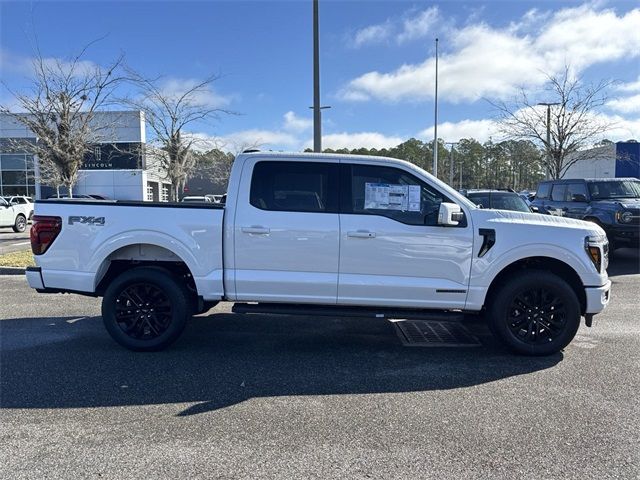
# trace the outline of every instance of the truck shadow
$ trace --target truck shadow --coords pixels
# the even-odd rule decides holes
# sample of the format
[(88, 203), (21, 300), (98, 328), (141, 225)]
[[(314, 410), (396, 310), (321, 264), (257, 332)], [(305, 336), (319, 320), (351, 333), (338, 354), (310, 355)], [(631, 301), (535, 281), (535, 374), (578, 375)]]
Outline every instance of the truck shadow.
[(543, 358), (519, 357), (505, 352), (488, 336), (482, 336), (483, 346), (471, 348), (407, 348), (402, 346), (391, 323), (378, 319), (250, 316), (215, 313), (206, 317), (195, 317), (180, 340), (169, 350), (157, 353), (136, 353), (125, 350), (114, 343), (104, 331), (100, 317), (83, 318), (77, 321), (75, 317), (3, 320), (1, 338), (0, 409), (35, 408), (49, 409), (184, 403), (193, 403), (185, 410), (175, 412), (180, 416), (198, 414), (230, 406), (254, 397), (391, 393), (454, 389), (472, 386), (547, 369), (562, 361), (562, 354)]
[(610, 261), (607, 272), (610, 277), (614, 277), (623, 275), (640, 274), (640, 252), (638, 249), (628, 248), (622, 248), (616, 250)]

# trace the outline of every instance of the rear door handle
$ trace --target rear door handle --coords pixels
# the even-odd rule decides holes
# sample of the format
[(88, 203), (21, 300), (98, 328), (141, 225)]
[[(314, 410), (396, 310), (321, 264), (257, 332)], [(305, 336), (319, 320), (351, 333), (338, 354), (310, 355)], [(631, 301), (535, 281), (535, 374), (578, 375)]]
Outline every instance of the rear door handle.
[(259, 226), (252, 226), (250, 227), (242, 227), (241, 230), (243, 233), (254, 234), (269, 234), (271, 229), (263, 227)]
[(375, 238), (377, 233), (373, 232), (360, 230), (358, 231), (351, 231), (347, 232), (347, 236), (349, 237), (360, 238)]

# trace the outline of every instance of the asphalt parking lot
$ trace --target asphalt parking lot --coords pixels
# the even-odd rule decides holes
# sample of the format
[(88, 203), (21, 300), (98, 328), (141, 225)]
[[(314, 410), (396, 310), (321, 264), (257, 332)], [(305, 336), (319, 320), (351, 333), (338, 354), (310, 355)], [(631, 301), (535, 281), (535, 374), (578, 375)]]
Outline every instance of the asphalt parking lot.
[(0, 228), (0, 255), (30, 248), (29, 231), (29, 227), (25, 232), (19, 233), (14, 232), (11, 227), (6, 228)]
[(183, 337), (168, 351), (150, 354), (131, 353), (117, 346), (102, 329), (98, 299), (67, 295), (40, 295), (29, 289), (22, 276), (0, 276), (0, 477), (10, 479), (33, 478), (438, 478), (640, 478), (640, 325), (638, 297), (640, 290), (640, 260), (636, 251), (623, 250), (609, 266), (614, 288), (609, 309), (594, 318), (594, 328), (581, 327), (574, 342), (561, 354), (545, 358), (516, 357), (502, 351), (479, 322), (470, 325), (484, 345), (474, 348), (404, 348), (390, 323), (385, 320), (232, 315), (227, 303), (193, 320)]

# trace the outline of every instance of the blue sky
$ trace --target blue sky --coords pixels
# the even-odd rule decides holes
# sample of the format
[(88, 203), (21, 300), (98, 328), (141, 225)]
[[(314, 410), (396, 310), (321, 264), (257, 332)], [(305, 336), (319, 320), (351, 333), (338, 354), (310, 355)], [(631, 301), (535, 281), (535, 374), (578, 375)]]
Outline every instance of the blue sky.
[[(499, 137), (491, 120), (493, 113), (487, 100), (509, 100), (520, 86), (534, 93), (541, 91), (545, 72), (558, 73), (567, 63), (588, 82), (614, 78), (620, 83), (610, 91), (611, 101), (598, 113), (617, 123), (607, 137), (614, 139), (640, 138), (640, 9), (635, 2), (567, 2), (553, 1), (449, 2), (357, 1), (344, 2), (320, 0), (322, 103), (333, 108), (324, 111), (324, 147), (390, 147), (411, 137), (431, 139), (433, 126), (434, 37), (440, 38), (440, 137), (451, 142), (470, 135), (480, 140)], [(311, 145), (312, 63), (312, 5), (310, 0), (281, 2), (204, 2), (0, 2), (0, 55), (2, 79), (15, 91), (27, 86), (28, 64), (34, 53), (35, 39), (45, 57), (64, 58), (78, 52), (88, 42), (107, 35), (88, 50), (85, 59), (103, 65), (124, 51), (128, 65), (151, 77), (163, 75), (166, 88), (178, 88), (214, 73), (222, 75), (203, 100), (240, 114), (222, 116), (219, 121), (194, 126), (194, 132), (205, 138), (217, 138), (228, 146), (258, 143), (264, 148), (297, 150)], [(11, 103), (6, 91), (0, 93), (2, 103)]]

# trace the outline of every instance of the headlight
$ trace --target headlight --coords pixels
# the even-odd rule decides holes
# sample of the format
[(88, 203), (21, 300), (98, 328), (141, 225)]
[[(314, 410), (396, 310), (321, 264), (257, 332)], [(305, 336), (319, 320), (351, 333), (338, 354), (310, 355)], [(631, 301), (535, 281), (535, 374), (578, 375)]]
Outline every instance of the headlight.
[(624, 212), (618, 212), (616, 213), (617, 221), (620, 223), (630, 223), (632, 220), (633, 215), (631, 211), (626, 211)]
[(608, 261), (608, 243), (606, 237), (599, 235), (593, 235), (585, 237), (585, 250), (593, 263), (598, 273), (600, 273), (602, 269), (607, 267)]

